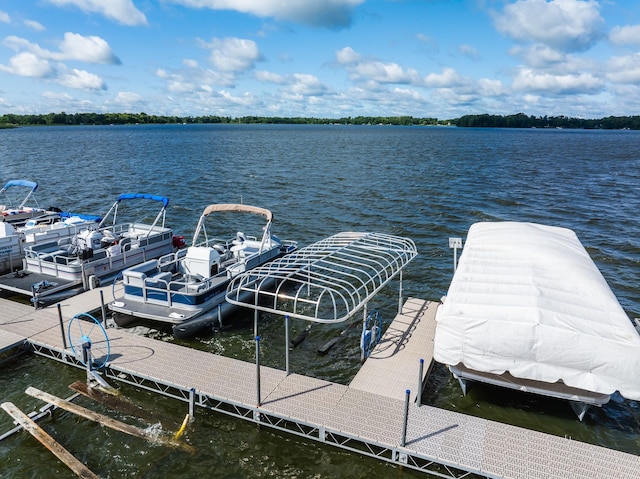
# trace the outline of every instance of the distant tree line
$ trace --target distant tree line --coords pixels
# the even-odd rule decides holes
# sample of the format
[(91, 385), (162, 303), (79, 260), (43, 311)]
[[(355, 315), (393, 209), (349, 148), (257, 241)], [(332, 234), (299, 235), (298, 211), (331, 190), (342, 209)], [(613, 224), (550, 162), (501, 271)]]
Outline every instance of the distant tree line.
[(169, 116), (149, 115), (145, 113), (79, 113), (69, 114), (63, 112), (38, 115), (25, 115), (7, 114), (0, 116), (0, 125), (13, 125), (17, 126), (36, 125), (114, 125), (133, 124), (207, 124), (224, 123), (247, 124), (339, 124), (362, 125), (370, 124), (403, 125), (433, 125), (438, 124), (437, 118), (415, 118), (410, 116), (388, 117), (376, 117), (362, 116), (337, 119), (293, 117), (281, 117), (247, 116), (237, 118), (217, 116)]
[(507, 128), (559, 128), (582, 129), (631, 129), (636, 130), (640, 129), (640, 116), (611, 116), (599, 119), (588, 119), (572, 118), (564, 116), (528, 116), (522, 113), (506, 116), (485, 114), (477, 115), (466, 115), (452, 121), (452, 124), (461, 127), (484, 127)]
[(204, 116), (171, 116), (149, 115), (143, 112), (139, 113), (54, 113), (27, 115), (6, 114), (0, 116), (0, 128), (16, 126), (39, 125), (105, 125), (144, 124), (318, 124), (423, 126), (434, 125), (453, 125), (461, 127), (528, 128), (614, 129), (640, 129), (640, 116), (612, 116), (599, 119), (584, 119), (561, 116), (528, 116), (523, 113), (505, 116), (484, 114), (463, 116), (456, 119), (444, 120), (429, 117), (419, 118), (408, 116), (359, 116), (336, 119), (322, 118), (247, 116), (237, 118), (210, 115)]

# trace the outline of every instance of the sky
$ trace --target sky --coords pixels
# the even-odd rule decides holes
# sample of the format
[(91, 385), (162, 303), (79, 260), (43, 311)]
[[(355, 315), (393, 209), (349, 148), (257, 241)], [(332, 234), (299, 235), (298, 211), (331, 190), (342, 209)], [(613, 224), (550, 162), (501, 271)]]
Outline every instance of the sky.
[(516, 114), (597, 118), (640, 114), (640, 3), (636, 0), (103, 0), (0, 0), (0, 114), (44, 114), (52, 112), (125, 112), (185, 116), (270, 116), (334, 118), (361, 116), (407, 116), (449, 119), (468, 114)]

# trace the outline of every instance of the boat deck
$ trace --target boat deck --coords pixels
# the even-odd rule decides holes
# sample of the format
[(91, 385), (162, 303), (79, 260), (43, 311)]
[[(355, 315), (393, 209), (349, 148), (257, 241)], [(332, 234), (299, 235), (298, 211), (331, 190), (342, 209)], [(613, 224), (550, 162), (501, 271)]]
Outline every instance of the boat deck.
[[(169, 343), (132, 335), (123, 330), (108, 329), (112, 358), (103, 374), (109, 378), (133, 384), (210, 409), (375, 458), (444, 477), (463, 477), (470, 472), (484, 477), (533, 479), (612, 478), (636, 478), (640, 465), (640, 457), (604, 448), (437, 408), (409, 403), (405, 437), (405, 400), (394, 397), (395, 389), (414, 389), (401, 381), (395, 386), (384, 380), (385, 387), (358, 387), (358, 383), (374, 383), (369, 374), (384, 375), (368, 365), (355, 385), (347, 386), (262, 366), (260, 370), (260, 393), (256, 379), (257, 365)], [(0, 299), (0, 331), (27, 339), (36, 353), (72, 364), (75, 360), (70, 351), (63, 348), (57, 307), (38, 309)], [(433, 303), (409, 298), (399, 318), (407, 326), (397, 334), (391, 331), (370, 364), (397, 361), (395, 373), (399, 376), (406, 366), (392, 353), (411, 349), (413, 340), (432, 327)], [(63, 317), (68, 318), (79, 312), (100, 308), (99, 288), (64, 301), (61, 305)], [(408, 383), (418, 383), (416, 370), (408, 375)], [(393, 344), (389, 339), (394, 335), (399, 341)]]
[(79, 283), (76, 281), (58, 278), (54, 276), (33, 272), (23, 271), (19, 271), (0, 276), (0, 289), (17, 293), (32, 297), (33, 295), (32, 285), (46, 281), (50, 283), (51, 287), (42, 288), (38, 294), (39, 297), (46, 297), (47, 295), (66, 290)]

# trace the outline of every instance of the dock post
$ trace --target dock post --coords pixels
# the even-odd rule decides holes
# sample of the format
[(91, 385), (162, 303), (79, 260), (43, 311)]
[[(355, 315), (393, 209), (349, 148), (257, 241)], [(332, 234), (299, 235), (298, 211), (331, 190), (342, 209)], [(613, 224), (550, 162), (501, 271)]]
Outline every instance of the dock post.
[(94, 384), (92, 380), (91, 367), (92, 354), (91, 353), (91, 342), (87, 337), (87, 341), (82, 344), (82, 353), (86, 368), (87, 386), (93, 388)]
[(57, 305), (59, 320), (60, 327), (62, 335), (63, 347), (65, 350), (67, 349), (66, 336), (65, 336), (63, 320), (61, 310), (61, 305), (58, 303)]
[(189, 391), (189, 417), (192, 418), (194, 417), (195, 405), (195, 388), (191, 387)]
[(462, 240), (462, 238), (457, 238), (450, 237), (449, 240), (449, 247), (454, 250), (453, 266), (454, 272), (455, 273), (457, 269), (457, 251), (463, 247)]
[(403, 271), (401, 268), (399, 276), (399, 300), (398, 311), (398, 315), (402, 314), (403, 298)]
[(289, 375), (290, 371), (290, 357), (289, 336), (289, 314), (285, 315), (285, 356), (286, 372), (287, 376)]
[(405, 448), (407, 431), (408, 421), (409, 402), (410, 396), (410, 391), (408, 388), (406, 391), (405, 401), (404, 414), (403, 425), (403, 429), (401, 441), (401, 446)]
[(102, 321), (104, 329), (107, 329), (108, 327), (106, 319), (106, 312), (103, 294), (103, 290), (100, 290), (100, 297), (101, 307)]
[(420, 408), (421, 404), (422, 387), (423, 385), (422, 381), (423, 375), (424, 364), (424, 360), (422, 357), (420, 360), (419, 371), (418, 386), (418, 390), (416, 401), (417, 399), (417, 404)]
[(260, 377), (260, 336), (255, 336), (256, 346), (256, 386), (257, 402), (257, 406), (260, 407), (261, 405)]
[(34, 309), (38, 310), (38, 300), (37, 295), (34, 284), (32, 284), (31, 287), (32, 299), (34, 307)]

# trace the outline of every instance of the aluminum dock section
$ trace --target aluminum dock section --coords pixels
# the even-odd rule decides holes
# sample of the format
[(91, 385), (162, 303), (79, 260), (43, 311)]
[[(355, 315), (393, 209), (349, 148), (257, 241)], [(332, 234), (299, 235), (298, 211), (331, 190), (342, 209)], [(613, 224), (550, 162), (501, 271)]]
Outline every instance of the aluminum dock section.
[(369, 392), (393, 398), (404, 400), (406, 390), (410, 390), (410, 401), (415, 402), (417, 397), (422, 391), (423, 382), (427, 376), (433, 361), (433, 342), (436, 324), (435, 316), (439, 303), (426, 301), (410, 297), (403, 305), (401, 313), (397, 315), (349, 385), (350, 388)]
[[(351, 387), (262, 366), (257, 380), (257, 365), (173, 344), (133, 335), (121, 330), (108, 329), (112, 358), (104, 370), (103, 376), (135, 385), (199, 406), (368, 456), (442, 477), (461, 478), (471, 473), (490, 478), (540, 479), (605, 478), (636, 478), (640, 467), (640, 457), (567, 439), (428, 406), (419, 407), (415, 403)], [(63, 348), (57, 308), (52, 307), (36, 310), (27, 306), (15, 307), (5, 300), (0, 300), (0, 330), (27, 338), (36, 353), (70, 364), (81, 366), (70, 350)], [(62, 306), (65, 323), (76, 313), (101, 307), (96, 291), (91, 291), (65, 301)], [(414, 300), (402, 310), (420, 308)], [(410, 344), (417, 332), (412, 329), (411, 338), (404, 336)], [(91, 308), (75, 309), (91, 303)], [(406, 403), (408, 414), (405, 422)]]

